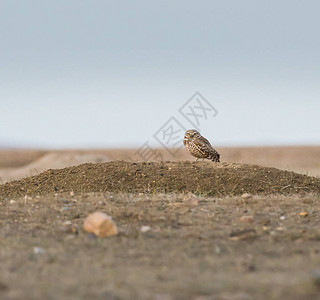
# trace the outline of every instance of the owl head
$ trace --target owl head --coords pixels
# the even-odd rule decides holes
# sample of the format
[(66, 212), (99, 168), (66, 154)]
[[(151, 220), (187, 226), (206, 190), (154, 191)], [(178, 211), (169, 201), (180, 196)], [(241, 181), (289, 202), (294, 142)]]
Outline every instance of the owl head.
[(189, 131), (188, 129), (185, 133), (184, 140), (188, 140), (190, 139), (197, 138), (201, 137), (201, 135), (197, 130), (191, 129)]

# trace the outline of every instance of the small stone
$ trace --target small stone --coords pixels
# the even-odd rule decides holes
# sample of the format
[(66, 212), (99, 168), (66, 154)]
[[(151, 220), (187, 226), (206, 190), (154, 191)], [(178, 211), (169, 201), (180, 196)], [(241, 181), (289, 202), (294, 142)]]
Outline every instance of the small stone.
[(70, 226), (71, 225), (67, 226), (66, 227), (65, 232), (71, 234), (77, 235), (79, 232), (77, 227), (72, 225)]
[(71, 198), (72, 197), (75, 195), (74, 191), (71, 191), (70, 194)]
[(39, 247), (34, 247), (33, 249), (33, 253), (36, 254), (41, 254), (45, 253), (45, 250), (43, 248)]
[(216, 254), (220, 254), (221, 252), (221, 248), (217, 245), (216, 245), (214, 250)]
[(72, 222), (68, 220), (64, 222), (63, 225), (64, 226), (71, 226), (72, 224)]
[(150, 230), (151, 229), (150, 226), (142, 226), (140, 230), (142, 231), (140, 232), (146, 232)]
[(280, 226), (275, 229), (277, 231), (283, 231), (284, 229), (284, 228)]
[(308, 216), (308, 212), (300, 212), (299, 215), (301, 217), (307, 217)]
[(245, 230), (240, 230), (232, 231), (229, 236), (230, 239), (233, 240), (242, 240), (251, 239), (257, 237), (256, 231), (253, 229), (247, 229)]
[(248, 193), (243, 193), (245, 194), (242, 194), (241, 198), (245, 199), (249, 199), (252, 198), (252, 195)]
[(246, 223), (253, 223), (254, 221), (254, 220), (253, 216), (249, 215), (244, 215), (246, 216), (242, 216), (240, 219), (241, 222)]
[(104, 213), (100, 212), (95, 212), (91, 214), (85, 219), (83, 227), (84, 227), (84, 230), (90, 233), (94, 233), (97, 236), (102, 237), (106, 237), (118, 234), (118, 230), (116, 225), (113, 221), (112, 218)]
[(72, 232), (70, 233), (76, 234), (80, 233), (79, 232), (78, 228), (74, 226), (72, 226), (70, 230)]
[(285, 220), (286, 218), (283, 214), (281, 217), (280, 215), (280, 220)]
[(17, 202), (14, 200), (10, 200), (10, 204), (15, 204)]

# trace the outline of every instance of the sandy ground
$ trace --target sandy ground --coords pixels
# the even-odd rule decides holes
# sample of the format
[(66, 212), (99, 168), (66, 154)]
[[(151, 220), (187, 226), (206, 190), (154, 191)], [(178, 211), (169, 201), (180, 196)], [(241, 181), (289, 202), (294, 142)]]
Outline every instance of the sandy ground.
[[(274, 196), (262, 197), (257, 196), (246, 200), (239, 197), (223, 198), (197, 197), (191, 194), (146, 195), (99, 193), (83, 193), (72, 196), (63, 193), (52, 197), (22, 198), (0, 202), (0, 244), (1, 248), (0, 299), (224, 299), (320, 299), (320, 249), (319, 244), (320, 198), (313, 196), (295, 197)], [(82, 228), (84, 218), (93, 211), (102, 211), (112, 215), (119, 229), (119, 235), (103, 239), (85, 233)], [(151, 227), (146, 233), (141, 231), (142, 225)], [(298, 216), (302, 212), (307, 212), (309, 216)]]
[[(218, 148), (222, 155), (222, 163), (214, 164), (208, 161), (193, 163), (187, 153), (181, 152), (173, 158), (165, 150), (162, 154), (167, 163), (154, 162), (134, 163), (128, 161), (134, 160), (139, 161), (135, 150), (53, 151), (0, 151), (0, 173), (3, 181), (20, 178), (24, 179), (0, 185), (0, 299), (116, 299), (195, 300), (320, 299), (320, 178), (302, 175), (306, 173), (319, 176), (319, 147), (282, 147), (278, 148)], [(98, 238), (84, 231), (83, 223), (88, 214), (96, 211), (104, 212), (112, 217), (119, 229), (119, 235), (106, 238)], [(275, 167), (296, 171), (301, 174), (270, 168)], [(243, 198), (241, 194), (248, 191), (253, 195)], [(66, 167), (86, 162), (94, 163), (73, 167)], [(49, 170), (38, 175), (42, 171), (52, 168), (64, 168), (59, 170)], [(129, 162), (118, 162), (114, 159), (121, 159)], [(31, 174), (36, 176), (29, 178), (23, 178)]]

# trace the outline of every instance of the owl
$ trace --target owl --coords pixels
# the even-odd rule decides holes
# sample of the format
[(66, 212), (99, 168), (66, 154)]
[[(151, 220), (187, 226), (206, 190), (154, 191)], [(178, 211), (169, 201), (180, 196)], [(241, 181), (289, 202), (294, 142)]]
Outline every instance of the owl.
[(199, 158), (212, 160), (212, 161), (216, 162), (220, 162), (220, 154), (213, 148), (208, 140), (202, 136), (201, 135), (197, 130), (192, 129), (186, 131), (183, 142), (186, 150), (193, 156), (195, 156), (197, 161)]

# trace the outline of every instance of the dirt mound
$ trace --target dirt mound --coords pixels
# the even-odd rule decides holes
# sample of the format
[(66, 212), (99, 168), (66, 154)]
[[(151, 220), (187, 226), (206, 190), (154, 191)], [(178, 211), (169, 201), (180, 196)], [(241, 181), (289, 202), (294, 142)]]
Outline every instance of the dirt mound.
[(9, 182), (0, 186), (0, 198), (11, 198), (27, 195), (50, 194), (58, 192), (67, 192), (72, 190), (76, 192), (100, 192), (107, 191), (111, 192), (152, 193), (181, 192), (189, 192), (214, 196), (239, 195), (245, 192), (256, 194), (273, 194), (310, 193), (320, 193), (320, 179), (273, 168), (268, 168), (255, 165), (237, 164), (230, 164), (226, 163), (218, 164), (203, 162), (161, 162), (133, 163), (121, 161), (113, 161), (99, 164), (87, 164), (56, 170), (49, 170), (37, 175), (17, 181)]

